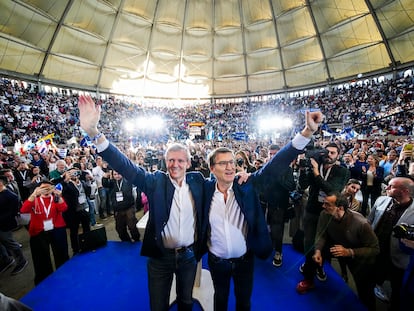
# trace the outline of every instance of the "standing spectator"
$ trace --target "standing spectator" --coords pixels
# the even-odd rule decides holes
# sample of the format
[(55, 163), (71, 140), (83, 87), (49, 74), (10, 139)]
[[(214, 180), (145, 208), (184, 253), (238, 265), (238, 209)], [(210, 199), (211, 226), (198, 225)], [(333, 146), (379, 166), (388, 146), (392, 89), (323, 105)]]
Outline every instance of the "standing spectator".
[[(131, 236), (134, 242), (139, 242), (140, 238), (140, 235), (136, 225), (138, 221), (135, 214), (136, 213), (135, 202), (133, 194), (133, 187), (122, 175), (115, 171), (112, 170), (110, 178), (103, 177), (102, 182), (103, 186), (110, 189), (109, 196), (114, 209), (115, 227), (121, 241), (126, 241), (131, 242)], [(140, 190), (139, 193), (141, 195)], [(129, 232), (128, 234), (127, 228)]]
[[(39, 152), (33, 150), (31, 153), (32, 157), (31, 164), (33, 166), (37, 166), (39, 167), (42, 174), (46, 176), (48, 176), (49, 172), (49, 169), (48, 164), (45, 159), (41, 156)], [(26, 198), (23, 199), (26, 200)]]
[(384, 178), (385, 178), (392, 173), (395, 168), (396, 164), (397, 166), (397, 161), (398, 155), (396, 151), (397, 150), (391, 149), (387, 154), (387, 156), (385, 160), (381, 160), (378, 165), (384, 169)]
[(40, 168), (36, 166), (33, 166), (31, 169), (29, 176), (31, 182), (29, 186), (30, 194), (32, 194), (35, 188), (37, 188), (43, 181), (47, 180), (47, 177), (45, 175), (41, 174)]
[[(262, 207), (265, 212), (268, 224), (270, 228), (270, 234), (272, 242), (272, 246), (275, 251), (272, 263), (275, 267), (280, 267), (282, 264), (282, 251), (285, 217), (286, 212), (289, 206), (289, 193), (297, 188), (293, 175), (293, 170), (290, 165), (285, 172), (274, 176), (266, 182), (260, 192), (260, 199)], [(271, 145), (268, 149), (268, 162), (275, 156), (280, 149), (279, 145)]]
[(53, 260), (57, 269), (69, 259), (68, 252), (68, 246), (66, 230), (66, 225), (62, 215), (67, 209), (67, 205), (60, 196), (60, 192), (54, 188), (53, 184), (49, 182), (43, 181), (34, 191), (24, 203), (21, 209), (21, 213), (31, 213), (31, 220), (29, 224), (30, 245), (35, 274), (34, 284), (37, 285), (53, 272), (53, 267), (50, 252), (50, 247), (53, 254)]
[[(316, 155), (314, 158), (310, 158), (311, 168), (300, 168), (299, 184), (302, 189), (309, 188), (309, 197), (307, 203), (303, 222), (304, 228), (304, 249), (306, 256), (305, 263), (300, 266), (300, 270), (304, 275), (304, 280), (298, 283), (296, 288), (298, 292), (303, 293), (313, 288), (313, 281), (315, 274), (320, 281), (325, 281), (327, 277), (322, 265), (316, 265), (312, 258), (314, 243), (319, 215), (323, 208), (322, 204), (327, 193), (338, 192), (342, 191), (349, 178), (349, 172), (346, 168), (336, 164), (339, 156), (339, 147), (334, 143), (330, 143), (325, 148), (328, 155), (321, 157)], [(317, 162), (316, 158), (319, 158)]]
[[(105, 174), (104, 168), (103, 165), (103, 160), (101, 156), (96, 157), (96, 165), (92, 170), (93, 176), (96, 182), (98, 190), (99, 202), (99, 207), (98, 207), (100, 219), (105, 219), (106, 217), (104, 213), (105, 212), (107, 212), (107, 216), (110, 216), (110, 210), (109, 205), (108, 192), (106, 188), (102, 185), (102, 179)], [(109, 214), (108, 212), (109, 209)]]
[[(391, 284), (392, 293), (391, 294), (391, 306), (392, 310), (399, 310), (400, 296), (401, 286), (405, 269), (407, 268), (409, 260), (409, 255), (405, 253), (400, 249), (398, 239), (392, 235), (392, 231), (395, 225), (403, 223), (414, 223), (414, 205), (413, 201), (414, 183), (411, 179), (404, 177), (396, 177), (391, 179), (386, 189), (388, 196), (380, 196), (375, 203), (372, 210), (367, 219), (371, 224), (378, 238), (380, 247), (380, 253), (377, 257), (375, 266), (377, 279), (376, 283), (381, 286), (385, 280), (389, 279)], [(381, 287), (376, 286), (376, 293), (377, 297), (383, 300), (385, 297)]]
[(90, 195), (90, 188), (83, 182), (80, 179), (81, 172), (76, 168), (71, 168), (64, 173), (63, 190), (63, 197), (68, 207), (63, 215), (66, 223), (70, 231), (70, 237), (72, 250), (74, 255), (79, 252), (79, 243), (78, 239), (79, 225), (82, 224), (83, 233), (90, 231), (90, 225), (89, 214), (86, 210), (88, 206), (86, 198)]
[[(379, 166), (378, 159), (373, 155), (368, 155), (367, 159), (368, 167), (362, 166), (362, 172), (361, 176), (362, 182), (361, 190), (363, 198), (361, 209), (361, 214), (365, 216), (369, 212), (369, 208), (374, 205), (375, 201), (381, 194), (382, 188), (382, 184), (384, 180), (384, 168)], [(370, 199), (370, 207), (368, 203)]]
[(26, 162), (23, 158), (22, 158), (19, 163), (17, 168), (14, 174), (14, 179), (17, 183), (20, 195), (22, 201), (24, 201), (29, 197), (30, 193), (30, 186), (31, 182), (30, 175), (30, 171)]
[[(19, 207), (19, 200), (16, 194), (7, 189), (8, 180), (6, 176), (2, 175), (0, 177), (0, 273), (9, 268), (12, 264), (16, 262), (15, 266), (11, 273), (13, 275), (20, 273), (27, 266), (28, 262), (24, 256), (20, 247), (20, 244), (15, 241), (13, 237), (12, 230), (17, 227), (16, 218)], [(10, 252), (12, 256), (8, 256)]]
[(374, 311), (376, 305), (374, 291), (375, 283), (373, 265), (375, 261), (375, 257), (379, 252), (378, 240), (370, 225), (365, 218), (361, 214), (348, 209), (348, 198), (344, 195), (336, 193), (326, 195), (323, 205), (324, 210), (320, 215), (317, 228), (317, 233), (315, 241), (315, 250), (313, 258), (316, 264), (322, 265), (323, 261), (323, 254), (335, 257), (342, 260), (350, 270), (355, 282), (359, 298), (362, 302), (370, 311)]
[(56, 184), (62, 181), (63, 180), (62, 176), (64, 172), (65, 172), (67, 168), (66, 163), (64, 160), (60, 159), (56, 161), (56, 169), (50, 172), (49, 174), (49, 178), (52, 183)]

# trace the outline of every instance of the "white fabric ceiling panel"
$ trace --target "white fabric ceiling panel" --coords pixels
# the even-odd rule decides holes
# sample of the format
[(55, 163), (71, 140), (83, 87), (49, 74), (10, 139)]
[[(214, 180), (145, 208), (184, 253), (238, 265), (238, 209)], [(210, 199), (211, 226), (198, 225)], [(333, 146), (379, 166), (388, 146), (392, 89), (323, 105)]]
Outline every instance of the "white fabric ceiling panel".
[(159, 96), (159, 88), (164, 82), (163, 97), (190, 96), (192, 89), (196, 98), (216, 96), (243, 95), (250, 93), (295, 91), (319, 83), (319, 87), (326, 85), (327, 81), (352, 79), (360, 73), (367, 74), (410, 68), (414, 63), (414, 1), (406, 0), (237, 0), (1, 0), (0, 5), (0, 74), (28, 77), (43, 83), (64, 85), (83, 84), (84, 89), (100, 91), (110, 89), (118, 93), (124, 90), (145, 97)]
[(396, 60), (402, 63), (404, 63), (409, 62), (413, 60), (414, 48), (414, 32), (410, 32), (389, 41), (389, 42), (391, 49)]
[(246, 59), (247, 63), (247, 71), (251, 74), (256, 74), (263, 73), (271, 71), (281, 70), (282, 69), (280, 61), (280, 55), (279, 50), (267, 50), (259, 52), (250, 54)]
[(6, 35), (9, 35), (13, 38), (17, 38), (27, 44), (46, 50), (52, 37), (56, 27), (56, 23), (44, 16), (40, 15), (34, 11), (18, 5), (12, 2), (0, 1), (0, 18), (1, 32)]
[(52, 48), (51, 52), (55, 54), (60, 54), (70, 58), (73, 58), (96, 64), (102, 64), (103, 58), (105, 51), (105, 41), (98, 38), (71, 28), (65, 27), (58, 34), (55, 43)]
[(183, 57), (190, 58), (192, 57), (197, 59), (210, 60), (212, 56), (213, 44), (213, 37), (211, 33), (206, 33), (202, 36), (196, 36), (193, 32), (184, 36), (182, 49), (183, 51)]
[(265, 21), (272, 21), (273, 17), (270, 5), (269, 0), (257, 0), (253, 1), (249, 0), (242, 0), (241, 7), (242, 12), (243, 16), (243, 23), (246, 27)]
[(320, 33), (323, 33), (340, 25), (348, 22), (359, 16), (365, 15), (369, 13), (369, 10), (364, 1), (358, 0), (349, 0), (345, 1), (341, 0), (320, 0), (318, 1), (312, 1), (311, 5), (316, 24)]
[(220, 78), (240, 76), (246, 75), (245, 69), (244, 58), (241, 56), (235, 56), (231, 57), (228, 57), (224, 58), (224, 57), (219, 60), (214, 61), (214, 76), (218, 78)]
[(268, 73), (257, 75), (250, 75), (248, 79), (249, 83), (249, 91), (253, 93), (257, 93), (264, 92), (271, 89), (282, 89), (284, 85), (284, 77), (281, 71), (278, 72)]
[(244, 32), (246, 45), (246, 52), (248, 53), (265, 49), (273, 49), (278, 47), (277, 43), (275, 29), (273, 22), (265, 22), (259, 24), (254, 27), (246, 28)]
[(181, 73), (181, 77), (189, 82), (189, 81), (193, 83), (196, 82), (193, 80), (206, 79), (211, 79), (212, 75), (212, 65), (210, 61), (198, 62), (192, 61), (186, 61), (186, 59), (184, 59), (182, 63)]
[(387, 38), (393, 38), (402, 34), (406, 31), (414, 27), (414, 1), (410, 0), (399, 0), (395, 1), (387, 1), (386, 5), (378, 9), (377, 14), (379, 21), (384, 32)]
[(0, 62), (2, 65), (2, 69), (13, 72), (17, 72), (30, 75), (36, 75), (40, 70), (41, 66), (44, 56), (44, 54), (35, 49), (10, 41), (0, 38), (0, 51), (3, 51), (0, 56)]
[(355, 49), (364, 48), (364, 46), (377, 44), (377, 43), (382, 41), (381, 35), (375, 26), (375, 24), (371, 16), (364, 16), (344, 24), (321, 35), (322, 44), (325, 50), (326, 56), (328, 58), (345, 52), (351, 49)]
[(330, 69), (331, 74), (334, 79), (338, 79), (347, 77), (351, 77), (355, 78), (360, 73), (369, 72), (377, 70), (385, 66), (390, 63), (390, 60), (384, 44), (377, 44), (377, 45), (358, 50), (333, 58), (328, 61), (328, 65)]
[(234, 78), (217, 79), (214, 84), (214, 88), (213, 93), (217, 95), (229, 95), (234, 94), (235, 91), (240, 94), (241, 94), (246, 91), (247, 86), (247, 82), (245, 78), (243, 77), (238, 77)]
[(52, 55), (50, 55), (47, 63), (44, 69), (44, 76), (45, 76), (54, 80), (63, 81), (67, 81), (68, 83), (77, 84), (92, 85), (98, 81), (99, 71), (99, 67), (88, 64), (74, 60), (69, 59)]
[(112, 42), (116, 44), (121, 44), (130, 45), (143, 50), (146, 51), (148, 48), (150, 36), (151, 36), (152, 24), (139, 18), (134, 17), (129, 15), (122, 15), (119, 19), (112, 38)]
[(199, 30), (205, 32), (211, 32), (212, 28), (213, 14), (212, 4), (212, 0), (193, 0), (188, 2), (188, 6), (186, 11), (185, 20), (185, 27), (186, 31), (195, 30)]
[(103, 39), (107, 39), (114, 25), (114, 22), (116, 11), (104, 2), (93, 0), (84, 0), (80, 1), (74, 1), (69, 11), (65, 20), (65, 26), (76, 28), (88, 33), (93, 34)]
[(109, 67), (120, 68), (124, 68), (131, 71), (143, 74), (145, 71), (145, 67), (147, 56), (147, 54), (142, 51), (136, 49), (131, 47), (123, 46), (111, 45), (111, 47), (108, 51), (106, 66)]
[(287, 68), (296, 67), (300, 65), (305, 64), (312, 62), (322, 61), (323, 57), (321, 49), (317, 38), (314, 37), (309, 39), (300, 41), (295, 44), (291, 44), (281, 49), (284, 56), (283, 59), (284, 67)]
[(309, 64), (307, 65), (287, 70), (285, 74), (288, 87), (295, 87), (306, 83), (311, 85), (312, 84), (323, 82), (326, 78), (326, 67), (324, 63), (320, 62), (320, 63)]
[(221, 31), (220, 34), (216, 34), (214, 42), (214, 56), (217, 58), (226, 57), (230, 55), (242, 55), (243, 53), (242, 33), (240, 29), (229, 29), (225, 31)]
[(304, 7), (291, 12), (291, 14), (282, 15), (276, 21), (277, 26), (277, 30), (279, 34), (280, 41), (280, 45), (283, 46), (293, 43), (300, 40), (315, 36), (316, 33), (308, 10), (306, 7)]

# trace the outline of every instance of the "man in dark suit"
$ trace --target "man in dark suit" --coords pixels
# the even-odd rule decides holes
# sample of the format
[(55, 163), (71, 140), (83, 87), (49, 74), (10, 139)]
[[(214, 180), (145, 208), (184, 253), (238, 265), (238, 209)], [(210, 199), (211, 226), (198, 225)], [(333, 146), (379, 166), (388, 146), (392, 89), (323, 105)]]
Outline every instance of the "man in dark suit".
[(307, 113), (307, 121), (305, 129), (275, 155), (271, 159), (268, 163), (259, 170), (251, 174), (247, 182), (240, 185), (236, 176), (236, 166), (235, 157), (231, 149), (223, 147), (214, 150), (207, 156), (211, 172), (216, 178), (206, 181), (205, 194), (205, 209), (203, 235), (206, 241), (203, 245), (208, 246), (208, 261), (215, 291), (214, 296), (214, 310), (227, 310), (230, 284), (233, 279), (236, 302), (236, 310), (250, 310), (253, 285), (254, 255), (265, 260), (272, 252), (272, 244), (261, 204), (258, 195), (259, 191), (271, 180), (284, 174), (293, 160), (298, 156), (308, 143), (312, 135), (317, 129), (322, 116), (320, 113)]
[[(208, 229), (216, 228), (214, 222), (209, 226), (209, 214), (214, 205), (223, 208), (223, 201), (217, 202), (216, 188), (226, 191), (235, 179), (235, 159), (231, 151), (216, 152), (210, 159), (210, 166), (217, 179), (206, 179), (198, 172), (185, 173), (191, 164), (191, 156), (186, 145), (174, 144), (167, 149), (165, 156), (168, 174), (158, 171), (150, 173), (142, 167), (137, 166), (111, 144), (97, 128), (100, 116), (100, 109), (90, 97), (80, 96), (79, 105), (81, 127), (95, 143), (99, 154), (117, 171), (146, 194), (149, 202), (149, 217), (145, 232), (141, 254), (149, 257), (147, 268), (151, 310), (167, 311), (173, 275), (176, 274), (176, 285), (178, 310), (192, 310), (192, 290), (194, 283), (197, 262), (206, 250)], [(271, 251), (271, 242), (259, 200), (253, 185), (256, 181), (262, 183), (272, 174), (287, 168), (289, 164), (306, 145), (317, 128), (323, 116), (320, 112), (308, 112), (306, 116), (306, 128), (283, 151), (261, 170), (251, 176), (248, 183), (242, 186), (235, 182), (233, 186), (237, 193), (232, 203), (235, 211), (240, 217), (242, 232), (247, 233), (241, 240), (246, 242), (246, 258), (250, 256), (250, 252), (264, 259)], [(218, 239), (214, 244), (227, 241), (226, 237), (217, 232)], [(250, 305), (250, 299), (252, 284), (248, 283), (247, 296)], [(253, 268), (248, 273), (252, 276)], [(214, 249), (209, 252), (214, 255)], [(240, 244), (233, 247), (238, 249)], [(219, 257), (222, 253), (216, 253)]]

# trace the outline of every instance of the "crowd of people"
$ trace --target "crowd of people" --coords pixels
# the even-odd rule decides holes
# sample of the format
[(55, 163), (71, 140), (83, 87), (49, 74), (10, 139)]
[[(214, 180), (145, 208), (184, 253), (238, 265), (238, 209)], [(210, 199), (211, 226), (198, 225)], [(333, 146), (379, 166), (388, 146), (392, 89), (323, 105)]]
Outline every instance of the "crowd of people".
[[(46, 94), (17, 81), (1, 79), (0, 130), (3, 148), (0, 152), (0, 272), (14, 266), (12, 274), (20, 273), (28, 264), (11, 232), (26, 213), (31, 215), (27, 225), (34, 269), (34, 283), (38, 284), (53, 271), (52, 260), (57, 268), (69, 259), (69, 246), (75, 256), (79, 251), (78, 237), (80, 224), (83, 233), (100, 226), (99, 220), (114, 216), (119, 240), (127, 242), (140, 242), (136, 213), (146, 202), (150, 214), (142, 246), (141, 254), (148, 257), (148, 275), (151, 310), (167, 310), (173, 274), (177, 276), (177, 310), (192, 310), (192, 292), (197, 262), (206, 252), (213, 281), (215, 310), (226, 310), (232, 281), (238, 310), (250, 310), (255, 258), (273, 257), (272, 264), (277, 268), (283, 265), (283, 237), (285, 223), (290, 221), (289, 233), (293, 236), (304, 232), (299, 242), (306, 260), (299, 268), (304, 277), (295, 288), (302, 295), (316, 288), (315, 278), (322, 282), (328, 278), (322, 265), (333, 258), (338, 258), (344, 280), (348, 280), (348, 269), (354, 279), (359, 299), (370, 310), (375, 310), (375, 297), (390, 301), (390, 310), (401, 310), (413, 305), (414, 246), (409, 235), (397, 238), (392, 232), (396, 226), (414, 225), (413, 85), (414, 78), (409, 76), (395, 80), (339, 88), (313, 96), (224, 104), (201, 105), (188, 108), (148, 107), (109, 96), (99, 100), (76, 94)], [(283, 133), (277, 140), (261, 139), (255, 124), (259, 117), (276, 113), (289, 115), (293, 119), (294, 131)], [(138, 129), (133, 139), (121, 126), (127, 117), (161, 114), (167, 122), (164, 131), (148, 133)], [(323, 121), (328, 129), (330, 123), (339, 123), (365, 134), (364, 139), (346, 139), (338, 135), (323, 136), (320, 125)], [(192, 122), (203, 122), (206, 130), (216, 134), (213, 139), (189, 139), (188, 125)], [(41, 151), (34, 144), (26, 150), (12, 150), (15, 142), (36, 141), (53, 132), (53, 143)], [(246, 132), (251, 139), (235, 140), (234, 132)], [(391, 286), (391, 296), (387, 297), (381, 286), (388, 280)], [(161, 282), (160, 273), (170, 276)], [(183, 265), (170, 265), (178, 259)], [(85, 136), (88, 143), (79, 144)]]

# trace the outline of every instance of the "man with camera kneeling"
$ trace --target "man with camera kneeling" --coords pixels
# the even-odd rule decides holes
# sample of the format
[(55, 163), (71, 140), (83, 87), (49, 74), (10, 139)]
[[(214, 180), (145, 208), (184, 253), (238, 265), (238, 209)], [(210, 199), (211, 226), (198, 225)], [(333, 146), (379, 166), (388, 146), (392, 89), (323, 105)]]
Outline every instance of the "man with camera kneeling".
[[(381, 285), (385, 280), (389, 280), (391, 284), (391, 310), (400, 310), (400, 293), (404, 272), (408, 265), (409, 261), (409, 255), (403, 252), (399, 246), (399, 239), (393, 234), (393, 230), (397, 232), (403, 223), (410, 224), (414, 224), (414, 205), (413, 201), (414, 183), (410, 178), (402, 177), (396, 177), (391, 179), (386, 188), (387, 196), (382, 196), (377, 199), (368, 218), (379, 240), (380, 253), (377, 257), (375, 266), (377, 279), (377, 284)], [(376, 296), (379, 296), (377, 288)]]
[(320, 215), (317, 228), (317, 233), (315, 241), (315, 250), (313, 258), (316, 264), (321, 265), (323, 256), (334, 257), (343, 261), (349, 269), (354, 279), (359, 299), (370, 311), (375, 310), (376, 305), (374, 292), (375, 282), (373, 266), (376, 256), (379, 252), (378, 240), (373, 230), (364, 216), (357, 212), (348, 209), (349, 203), (348, 199), (345, 194), (335, 193), (327, 194), (324, 200), (323, 206), (324, 210)]

